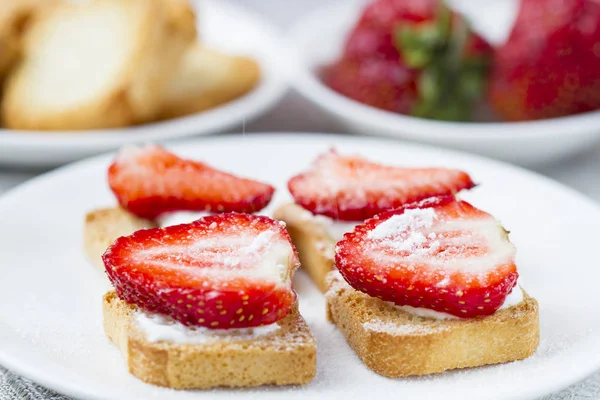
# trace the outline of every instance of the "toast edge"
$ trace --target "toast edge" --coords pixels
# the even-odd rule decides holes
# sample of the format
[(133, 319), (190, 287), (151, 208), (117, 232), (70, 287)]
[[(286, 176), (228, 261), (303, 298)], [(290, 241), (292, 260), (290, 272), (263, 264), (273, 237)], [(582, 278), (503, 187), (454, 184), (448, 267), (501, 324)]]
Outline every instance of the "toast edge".
[[(488, 317), (468, 320), (436, 321), (434, 328), (420, 331), (417, 325), (409, 323), (405, 332), (389, 332), (370, 329), (365, 325), (370, 319), (385, 320), (385, 316), (378, 310), (394, 306), (377, 298), (373, 298), (350, 287), (339, 274), (333, 273), (327, 278), (329, 290), (326, 295), (328, 319), (338, 327), (351, 347), (366, 366), (381, 375), (388, 377), (399, 377), (439, 373), (449, 370), (509, 362), (527, 358), (534, 354), (539, 344), (539, 310), (537, 301), (524, 293), (524, 301), (516, 306), (499, 311)], [(411, 317), (418, 321), (425, 320), (419, 317)], [(408, 314), (398, 309), (397, 313)]]
[(297, 385), (309, 383), (316, 374), (316, 343), (306, 323), (295, 307), (285, 318), (280, 321), (281, 329), (293, 329), (296, 333), (294, 341), (287, 343), (257, 343), (253, 341), (238, 342), (234, 343), (222, 341), (206, 344), (181, 344), (160, 342), (152, 343), (145, 340), (144, 335), (133, 326), (133, 312), (137, 308), (121, 301), (112, 290), (103, 296), (104, 329), (106, 334), (117, 346), (125, 359), (129, 372), (146, 383), (176, 389), (204, 389), (218, 387), (250, 387), (266, 385)]
[(319, 222), (303, 216), (308, 212), (298, 205), (293, 203), (289, 203), (281, 206), (274, 211), (273, 218), (280, 220), (286, 223), (286, 228), (298, 252), (302, 268), (306, 272), (317, 286), (321, 292), (325, 293), (328, 289), (326, 281), (326, 277), (334, 268), (335, 241), (329, 235), (326, 230)]
[(88, 260), (101, 271), (104, 272), (105, 267), (101, 257), (109, 246), (113, 244), (119, 237), (129, 235), (140, 229), (145, 229), (158, 227), (155, 222), (137, 217), (120, 207), (113, 207), (109, 208), (97, 209), (86, 214), (84, 224), (84, 252)]

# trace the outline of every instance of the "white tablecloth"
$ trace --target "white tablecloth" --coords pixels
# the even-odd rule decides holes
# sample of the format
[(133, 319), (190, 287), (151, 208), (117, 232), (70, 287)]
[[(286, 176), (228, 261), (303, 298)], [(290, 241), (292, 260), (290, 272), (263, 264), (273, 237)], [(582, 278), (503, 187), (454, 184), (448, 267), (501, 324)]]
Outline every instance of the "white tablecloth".
[[(246, 132), (274, 131), (344, 132), (333, 121), (291, 92), (275, 109), (259, 119), (246, 125)], [(553, 165), (534, 167), (537, 172), (554, 179), (583, 193), (596, 201), (600, 202), (600, 145), (590, 149), (585, 153)], [(275, 23), (282, 30), (303, 14), (324, 3), (324, 0), (235, 0), (235, 2), (258, 11)], [(31, 400), (52, 399), (63, 399), (63, 396), (55, 395), (25, 380), (7, 372), (0, 367), (0, 400), (17, 399)], [(600, 372), (584, 381), (552, 396), (548, 396), (545, 400), (555, 400), (600, 399)], [(20, 171), (0, 168), (0, 194), (9, 189), (45, 171)]]

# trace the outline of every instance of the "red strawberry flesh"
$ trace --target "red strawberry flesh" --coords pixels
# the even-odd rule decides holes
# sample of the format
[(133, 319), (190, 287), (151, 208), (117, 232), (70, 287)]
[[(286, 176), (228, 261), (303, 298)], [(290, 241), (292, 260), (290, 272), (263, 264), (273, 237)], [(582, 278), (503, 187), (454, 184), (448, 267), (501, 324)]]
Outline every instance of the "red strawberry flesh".
[[(383, 110), (407, 114), (411, 112), (417, 97), (414, 72), (402, 64), (397, 59), (371, 58), (360, 61), (348, 59), (342, 59), (326, 67), (323, 71), (323, 80), (330, 88), (347, 97)], [(365, 36), (364, 41), (371, 40)]]
[(153, 219), (162, 214), (173, 211), (241, 212), (257, 212), (269, 204), (275, 189), (271, 185), (248, 179), (240, 178), (231, 174), (215, 169), (204, 163), (183, 159), (158, 146), (150, 145), (143, 147), (131, 147), (123, 149), (111, 165), (108, 172), (108, 182), (120, 205), (139, 217)]
[(431, 199), (381, 214), (356, 227), (355, 231), (346, 234), (336, 247), (336, 267), (351, 286), (358, 290), (398, 305), (429, 309), (463, 318), (492, 315), (504, 302), (507, 296), (515, 287), (518, 276), (515, 263), (515, 248), (508, 239), (506, 232), (491, 215), (477, 209), (468, 203), (447, 196)]
[(497, 113), (505, 119), (517, 121), (558, 117), (600, 109), (600, 2), (592, 0), (521, 0), (518, 15), (508, 39), (495, 53), (488, 94), (489, 101)]
[(441, 168), (404, 168), (380, 165), (357, 156), (342, 156), (333, 150), (318, 157), (307, 171), (288, 180), (288, 187), (296, 202), (313, 213), (324, 215), (337, 220), (354, 221), (362, 221), (379, 213), (431, 197), (454, 194), (464, 189), (470, 189), (475, 185), (467, 173), (457, 170)]
[(267, 217), (233, 213), (205, 217), (192, 223), (139, 231), (130, 236), (119, 238), (104, 254), (103, 259), (108, 276), (120, 298), (147, 311), (167, 315), (188, 326), (202, 326), (221, 329), (251, 327), (273, 323), (285, 316), (295, 300), (295, 294), (291, 287), (291, 277), (299, 262), (294, 248), (287, 232), (282, 224)]

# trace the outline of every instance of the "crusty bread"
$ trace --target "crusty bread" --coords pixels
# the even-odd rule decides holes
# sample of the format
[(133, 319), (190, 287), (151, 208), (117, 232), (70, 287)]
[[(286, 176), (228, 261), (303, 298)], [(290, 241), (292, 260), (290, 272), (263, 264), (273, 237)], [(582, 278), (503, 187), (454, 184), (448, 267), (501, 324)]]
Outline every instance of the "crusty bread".
[(157, 227), (155, 222), (139, 218), (120, 207), (114, 207), (92, 211), (86, 215), (84, 226), (84, 247), (85, 253), (88, 259), (101, 270), (104, 271), (104, 266), (101, 257), (109, 246), (119, 237), (129, 235), (138, 230)]
[(130, 372), (143, 381), (151, 384), (178, 389), (201, 389), (221, 386), (246, 387), (270, 384), (281, 385), (308, 383), (316, 374), (316, 342), (296, 307), (283, 319), (278, 322), (280, 329), (261, 337), (250, 339), (228, 340), (219, 338), (216, 342), (187, 344), (159, 341), (151, 343), (136, 324), (135, 317), (136, 308), (120, 300), (114, 292), (109, 292), (103, 298), (104, 329), (106, 334), (121, 350)]
[(327, 275), (328, 290), (326, 294), (328, 318), (340, 329), (349, 344), (367, 367), (380, 374), (389, 377), (397, 377), (438, 373), (447, 370), (508, 362), (527, 358), (535, 352), (539, 343), (539, 316), (537, 301), (524, 293), (524, 300), (518, 305), (498, 311), (494, 314), (485, 318), (439, 320), (420, 317), (404, 311), (389, 303), (354, 290), (336, 270)]
[(517, 306), (502, 310), (489, 317), (466, 320), (437, 320), (416, 316), (401, 310), (388, 303), (353, 289), (334, 268), (335, 241), (321, 223), (296, 204), (288, 204), (275, 209), (274, 218), (284, 221), (287, 229), (298, 251), (302, 266), (320, 289), (326, 293), (328, 318), (338, 326), (351, 346), (366, 365), (379, 374), (390, 377), (430, 374), (458, 368), (462, 368), (513, 361), (529, 357), (536, 349), (539, 343), (539, 319), (537, 302), (525, 294), (525, 300)]
[(0, 3), (0, 85), (11, 69), (16, 63), (21, 55), (23, 35), (31, 21), (41, 13), (48, 7), (54, 4), (55, 0), (2, 0)]
[(327, 291), (326, 276), (334, 269), (334, 255), (336, 242), (329, 234), (326, 228), (319, 223), (316, 219), (310, 217), (309, 212), (305, 210), (300, 206), (292, 203), (281, 206), (274, 211), (273, 218), (286, 222), (286, 227), (294, 244), (297, 248), (302, 268), (306, 271), (317, 286), (323, 292)]
[(166, 92), (165, 99), (160, 115), (162, 119), (173, 118), (198, 112), (220, 105), (243, 95), (254, 88), (260, 77), (260, 70), (258, 64), (250, 58), (228, 55), (206, 47), (198, 43), (188, 49), (179, 65), (178, 69)]
[(75, 130), (120, 127), (155, 119), (162, 104), (164, 93), (175, 72), (184, 52), (194, 40), (186, 24), (178, 23), (174, 18), (181, 13), (172, 4), (173, 0), (94, 0), (80, 4), (61, 3), (36, 20), (26, 36), (23, 61), (7, 81), (2, 109), (2, 118), (7, 128), (48, 130), (53, 129)]

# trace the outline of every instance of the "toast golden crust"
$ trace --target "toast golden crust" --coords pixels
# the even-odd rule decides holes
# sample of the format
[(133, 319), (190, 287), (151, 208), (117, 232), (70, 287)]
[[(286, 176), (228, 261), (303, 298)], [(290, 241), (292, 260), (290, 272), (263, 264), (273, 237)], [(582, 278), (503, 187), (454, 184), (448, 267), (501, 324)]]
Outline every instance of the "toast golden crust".
[(307, 272), (313, 281), (322, 292), (326, 292), (327, 288), (326, 279), (327, 275), (334, 269), (335, 240), (330, 236), (325, 227), (321, 225), (318, 221), (310, 217), (309, 212), (305, 210), (300, 206), (292, 203), (281, 206), (274, 211), (273, 218), (286, 222), (286, 228), (292, 240), (298, 251), (302, 269)]
[(349, 344), (367, 367), (384, 376), (397, 377), (438, 373), (453, 369), (472, 367), (501, 363), (524, 359), (532, 355), (539, 345), (539, 314), (537, 301), (524, 293), (524, 300), (518, 305), (498, 311), (493, 315), (483, 318), (439, 320), (421, 317), (404, 311), (389, 303), (355, 290), (347, 284), (337, 271), (329, 273), (327, 280), (328, 290), (326, 294), (328, 318), (340, 329)]
[(297, 306), (284, 318), (278, 322), (280, 329), (258, 338), (237, 340), (219, 340), (215, 342), (195, 344), (182, 344), (170, 342), (150, 342), (136, 324), (135, 319), (136, 308), (120, 300), (114, 292), (108, 292), (103, 299), (104, 330), (107, 336), (119, 347), (132, 374), (146, 383), (178, 389), (204, 389), (222, 386), (231, 387), (248, 387), (271, 384), (280, 385), (305, 384), (312, 380), (316, 372), (316, 343), (305, 322), (297, 310)]
[(90, 261), (102, 271), (104, 271), (104, 266), (101, 257), (109, 246), (119, 237), (129, 235), (138, 230), (158, 227), (156, 223), (152, 221), (139, 218), (120, 207), (110, 208), (95, 210), (87, 214), (84, 223), (84, 250), (87, 257)]
[(231, 56), (206, 47), (200, 43), (190, 47), (184, 55), (176, 73), (166, 92), (165, 99), (160, 115), (160, 119), (169, 119), (191, 114), (210, 109), (235, 99), (247, 93), (255, 87), (260, 78), (260, 68), (255, 61), (247, 57)]
[[(66, 130), (113, 128), (149, 121), (155, 119), (162, 104), (164, 91), (176, 70), (182, 55), (193, 40), (187, 28), (172, 20), (177, 13), (171, 12), (168, 4), (158, 0), (96, 0), (85, 4), (61, 4), (39, 18), (26, 36), (24, 60), (7, 81), (5, 97), (2, 106), (2, 119), (6, 126), (13, 129)], [(69, 27), (82, 25), (89, 29), (105, 29), (105, 24), (112, 21), (121, 21), (113, 29), (123, 34), (118, 45), (123, 46), (124, 56), (102, 41), (102, 49), (112, 56), (105, 57), (100, 51), (86, 51), (86, 55), (69, 53), (71, 47), (62, 44), (65, 39), (77, 36), (82, 38), (97, 38), (103, 36), (82, 32), (78, 36), (65, 30)], [(65, 59), (77, 59), (80, 65), (94, 64), (94, 68), (80, 69), (73, 64), (73, 78), (77, 78), (77, 84), (71, 83), (70, 90), (89, 90), (75, 95), (76, 101), (57, 90), (45, 89), (52, 88), (67, 78), (53, 62), (47, 62), (59, 51), (65, 53)], [(107, 82), (89, 89), (85, 86), (99, 75), (95, 68), (103, 68), (107, 65), (113, 66), (102, 75)], [(80, 21), (98, 21), (102, 16), (104, 23), (89, 24)], [(86, 48), (81, 42), (72, 48)], [(117, 58), (112, 65), (108, 60), (113, 56)], [(62, 34), (56, 35), (58, 28)], [(107, 62), (94, 62), (103, 59)]]

